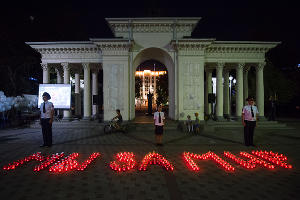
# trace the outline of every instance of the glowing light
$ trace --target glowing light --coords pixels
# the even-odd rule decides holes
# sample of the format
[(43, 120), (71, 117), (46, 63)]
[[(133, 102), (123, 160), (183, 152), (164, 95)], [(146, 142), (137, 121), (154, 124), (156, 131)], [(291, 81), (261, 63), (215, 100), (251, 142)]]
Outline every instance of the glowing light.
[(172, 171), (174, 170), (174, 166), (165, 158), (161, 155), (153, 151), (151, 154), (151, 152), (146, 155), (143, 159), (141, 165), (140, 163), (139, 169), (140, 171), (144, 171), (146, 170), (148, 165), (159, 165), (163, 167), (168, 171)]
[(131, 152), (121, 152), (123, 153), (118, 153), (116, 156), (117, 160), (121, 163), (125, 163), (123, 164), (119, 164), (115, 161), (111, 162), (110, 165), (111, 169), (121, 172), (122, 171), (127, 171), (134, 168), (136, 166), (135, 155)]
[[(96, 158), (102, 155), (98, 152), (94, 152), (80, 165), (76, 159), (80, 155), (77, 153), (73, 153), (64, 158), (64, 152), (54, 154), (42, 157), (41, 152), (38, 152), (4, 166), (2, 169), (6, 171), (13, 170), (26, 164), (31, 161), (37, 161), (41, 163), (33, 168), (34, 172), (38, 172), (49, 167), (49, 172), (62, 173), (73, 170), (84, 171)], [(278, 166), (288, 169), (292, 169), (294, 167), (286, 162), (288, 158), (285, 155), (270, 151), (255, 150), (250, 153), (241, 151), (239, 155), (235, 155), (228, 151), (224, 151), (223, 155), (239, 165), (247, 169), (252, 169), (258, 166), (261, 166), (269, 169), (273, 169)], [(197, 154), (189, 152), (183, 152), (183, 158), (187, 167), (194, 171), (200, 171), (200, 167), (196, 164), (195, 159), (200, 160), (205, 160), (210, 159), (227, 171), (235, 171), (235, 168), (230, 164), (221, 158), (213, 152), (210, 151), (203, 154)], [(135, 168), (137, 164), (134, 153), (132, 152), (121, 152), (116, 155), (116, 160), (110, 163), (110, 169), (121, 172), (128, 171)], [(145, 171), (149, 165), (160, 165), (168, 171), (173, 171), (174, 167), (165, 157), (153, 151), (145, 155), (138, 168), (141, 171)]]
[(273, 151), (252, 151), (252, 155), (253, 154), (259, 157), (269, 161), (270, 162), (281, 167), (291, 169), (292, 167), (292, 165), (287, 164), (289, 163), (283, 162), (287, 160), (287, 157), (282, 154), (271, 152)]
[(149, 75), (154, 76), (158, 76), (162, 75), (167, 74), (167, 71), (157, 71), (146, 70), (142, 71), (137, 71), (135, 72), (135, 76), (151, 76)]
[(78, 171), (84, 171), (87, 167), (88, 166), (98, 157), (101, 155), (99, 152), (94, 152), (94, 153), (90, 155), (88, 159), (85, 161), (79, 166), (77, 168)]
[(213, 160), (223, 168), (228, 171), (233, 171), (236, 169), (227, 162), (222, 159), (217, 155), (213, 152), (210, 151), (206, 153), (201, 155), (200, 154), (196, 154), (188, 152), (184, 152), (183, 154), (184, 160), (185, 160), (187, 165), (191, 170), (195, 171), (199, 171), (199, 167), (198, 166), (191, 158), (199, 159), (204, 160), (211, 159)]
[(44, 162), (43, 162), (39, 165), (34, 167), (34, 171), (40, 172), (39, 171), (44, 169), (51, 165), (57, 160), (58, 160), (62, 157), (64, 156), (64, 152), (62, 152), (60, 153), (52, 154), (52, 156), (48, 156), (45, 160)]
[(243, 167), (248, 169), (252, 169), (256, 167), (255, 161), (254, 163), (253, 160), (246, 161), (240, 158), (239, 158), (227, 151), (224, 151), (224, 155), (228, 158), (229, 158), (235, 162), (236, 163)]
[(74, 159), (80, 155), (77, 153), (73, 153), (68, 156), (60, 161), (57, 162), (49, 168), (49, 172), (64, 172), (69, 171), (77, 167), (78, 166), (78, 162)]
[(13, 170), (22, 165), (29, 162), (29, 161), (34, 160), (41, 161), (45, 158), (41, 155), (41, 152), (36, 152), (38, 153), (35, 153), (22, 159), (16, 161), (12, 163), (9, 163), (7, 166), (3, 166), (3, 170)]
[(274, 165), (256, 157), (246, 152), (240, 152), (240, 155), (247, 158), (251, 159), (251, 162), (258, 164), (266, 168), (270, 169), (274, 169)]

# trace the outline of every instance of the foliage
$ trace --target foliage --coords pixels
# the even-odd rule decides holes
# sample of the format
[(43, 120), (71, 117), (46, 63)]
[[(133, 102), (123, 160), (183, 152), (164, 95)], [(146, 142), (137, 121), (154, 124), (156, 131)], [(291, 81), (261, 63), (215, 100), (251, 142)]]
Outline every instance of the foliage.
[(164, 74), (166, 75), (162, 75), (158, 77), (157, 76), (156, 83), (156, 88), (157, 98), (156, 102), (157, 106), (161, 105), (162, 104), (164, 105), (168, 103), (168, 74)]
[(142, 88), (142, 81), (141, 77), (137, 76), (135, 76), (135, 96), (136, 98), (140, 98), (141, 96), (140, 91), (141, 86)]
[(264, 82), (265, 100), (268, 101), (269, 97), (275, 95), (275, 92), (278, 97), (278, 102), (284, 104), (285, 104), (289, 103), (296, 94), (296, 91), (297, 85), (295, 85), (295, 81), (294, 81), (290, 79), (280, 70), (274, 66), (270, 60), (266, 59), (266, 65), (264, 71)]
[(40, 54), (27, 45), (21, 42), (12, 41), (8, 40), (1, 36), (0, 39), (1, 43), (0, 52), (0, 80), (1, 78), (0, 86), (0, 90), (3, 90), (7, 96), (15, 96), (20, 95), (26, 93), (37, 93), (38, 85), (38, 81), (33, 81), (28, 78), (32, 77), (39, 78), (41, 77), (40, 58)]

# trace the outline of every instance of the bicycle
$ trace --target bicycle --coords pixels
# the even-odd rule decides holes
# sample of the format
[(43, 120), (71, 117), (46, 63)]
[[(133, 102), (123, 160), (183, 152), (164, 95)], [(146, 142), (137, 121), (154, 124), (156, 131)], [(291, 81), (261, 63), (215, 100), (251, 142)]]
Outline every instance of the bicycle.
[(126, 125), (122, 125), (119, 127), (116, 126), (116, 122), (113, 120), (111, 120), (107, 123), (109, 124), (104, 125), (104, 133), (106, 134), (121, 131), (119, 132), (126, 133), (128, 132), (127, 127)]

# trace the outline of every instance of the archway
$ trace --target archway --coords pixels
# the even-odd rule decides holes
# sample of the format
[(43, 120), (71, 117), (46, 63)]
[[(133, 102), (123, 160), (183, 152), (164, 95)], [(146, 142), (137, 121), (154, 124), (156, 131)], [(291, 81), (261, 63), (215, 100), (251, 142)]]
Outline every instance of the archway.
[(170, 119), (175, 119), (175, 66), (172, 58), (170, 54), (166, 51), (162, 49), (153, 47), (152, 48), (148, 48), (141, 51), (134, 57), (132, 67), (133, 76), (132, 80), (133, 84), (132, 87), (131, 100), (131, 104), (130, 112), (133, 119), (135, 116), (135, 85), (135, 77), (134, 75), (138, 66), (142, 63), (148, 60), (156, 60), (163, 64), (167, 68), (168, 74), (168, 80), (169, 102), (169, 111), (168, 115)]
[(152, 116), (156, 109), (158, 104), (163, 106), (163, 107), (167, 113), (168, 107), (169, 98), (168, 91), (168, 72), (167, 68), (163, 64), (158, 61), (154, 60), (147, 60), (139, 65), (136, 70), (135, 75), (135, 106), (136, 116)]

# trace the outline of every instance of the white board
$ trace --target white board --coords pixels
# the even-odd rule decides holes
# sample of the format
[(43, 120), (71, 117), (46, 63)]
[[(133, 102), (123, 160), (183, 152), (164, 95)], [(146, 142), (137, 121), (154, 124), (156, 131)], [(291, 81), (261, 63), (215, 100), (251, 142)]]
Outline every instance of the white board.
[(40, 84), (39, 86), (38, 105), (39, 109), (42, 102), (43, 104), (42, 94), (45, 92), (49, 93), (51, 97), (51, 98), (49, 101), (53, 103), (55, 109), (59, 108), (62, 109), (70, 109), (71, 103), (71, 84)]

